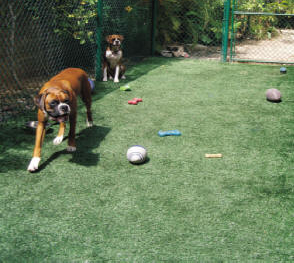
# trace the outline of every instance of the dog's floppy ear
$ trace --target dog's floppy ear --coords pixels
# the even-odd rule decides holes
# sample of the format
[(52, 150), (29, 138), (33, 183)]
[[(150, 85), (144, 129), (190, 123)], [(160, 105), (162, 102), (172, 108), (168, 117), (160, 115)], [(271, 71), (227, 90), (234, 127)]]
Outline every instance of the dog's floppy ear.
[(124, 40), (124, 36), (122, 35), (118, 35), (118, 39), (119, 37), (120, 41), (123, 41)]
[(42, 93), (43, 94), (39, 94), (34, 97), (34, 101), (37, 106), (43, 111), (45, 110), (45, 100), (46, 94)]
[(113, 42), (112, 41), (112, 35), (107, 35), (109, 36), (106, 36), (105, 40), (109, 43)]

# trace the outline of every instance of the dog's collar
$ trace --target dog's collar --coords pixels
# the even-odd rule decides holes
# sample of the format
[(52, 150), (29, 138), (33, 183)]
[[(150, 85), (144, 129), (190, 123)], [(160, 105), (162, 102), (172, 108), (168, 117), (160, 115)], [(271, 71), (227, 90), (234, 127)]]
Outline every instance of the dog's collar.
[(111, 49), (113, 53), (117, 54), (121, 49), (120, 50), (120, 45), (111, 45)]

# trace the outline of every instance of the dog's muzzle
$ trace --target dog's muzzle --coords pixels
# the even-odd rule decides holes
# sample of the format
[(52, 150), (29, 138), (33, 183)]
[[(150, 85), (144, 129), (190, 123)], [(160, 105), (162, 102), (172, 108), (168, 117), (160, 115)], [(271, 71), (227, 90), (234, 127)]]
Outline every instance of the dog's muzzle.
[(49, 116), (49, 119), (53, 121), (59, 122), (59, 123), (68, 121), (68, 119), (70, 112), (70, 106), (68, 104), (64, 103), (60, 103), (52, 114), (52, 112), (47, 112)]
[(60, 115), (69, 114), (70, 112), (70, 106), (68, 104), (64, 103), (60, 103), (58, 106), (58, 111)]

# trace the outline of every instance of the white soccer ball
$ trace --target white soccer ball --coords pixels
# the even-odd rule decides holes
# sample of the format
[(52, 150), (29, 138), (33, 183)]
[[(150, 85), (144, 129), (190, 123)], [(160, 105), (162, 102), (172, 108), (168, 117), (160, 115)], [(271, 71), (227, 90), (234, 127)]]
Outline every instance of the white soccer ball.
[(135, 145), (135, 146), (130, 147), (127, 152), (127, 158), (129, 161), (130, 162), (134, 164), (138, 164), (143, 163), (146, 159), (147, 155), (147, 151), (144, 147), (139, 145)]

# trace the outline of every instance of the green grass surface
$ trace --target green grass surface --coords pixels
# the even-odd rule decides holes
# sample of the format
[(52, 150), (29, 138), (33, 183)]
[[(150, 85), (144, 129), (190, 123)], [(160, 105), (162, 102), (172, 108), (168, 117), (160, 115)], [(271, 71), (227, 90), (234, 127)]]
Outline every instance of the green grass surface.
[[(287, 75), (280, 75), (279, 66), (234, 64), (224, 64), (206, 61), (151, 58), (127, 71), (128, 82), (133, 91), (127, 92), (118, 90), (120, 85), (100, 85), (93, 98), (93, 115), (96, 127), (85, 129), (85, 108), (80, 106), (78, 120), (77, 153), (65, 154), (66, 141), (57, 147), (52, 144), (57, 128), (46, 136), (40, 172), (31, 174), (26, 171), (33, 149), (34, 135), (26, 132), (21, 125), (1, 127), (0, 188), (0, 262), (258, 262), (289, 262), (294, 260), (294, 92), (294, 68), (289, 67)], [(148, 149), (149, 161), (143, 165), (130, 165), (126, 158), (127, 148), (135, 144), (141, 144)], [(265, 91), (269, 88), (278, 88), (283, 94), (283, 103), (270, 103), (265, 100)], [(158, 137), (157, 131), (179, 129), (183, 134), (179, 137)], [(205, 159), (205, 153), (223, 153), (222, 159)], [(128, 105), (127, 101), (135, 97), (143, 97), (143, 102), (136, 105)]]

